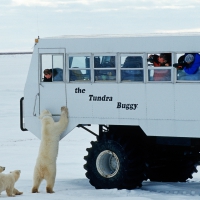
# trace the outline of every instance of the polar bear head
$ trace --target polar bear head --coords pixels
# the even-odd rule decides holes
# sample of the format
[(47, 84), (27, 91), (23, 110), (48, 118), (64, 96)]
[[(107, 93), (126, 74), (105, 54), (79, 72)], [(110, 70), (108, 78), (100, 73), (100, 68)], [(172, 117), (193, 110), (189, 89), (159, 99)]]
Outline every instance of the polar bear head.
[(52, 117), (52, 114), (47, 110), (43, 110), (41, 113), (39, 118), (42, 119), (45, 117)]
[(0, 173), (4, 171), (5, 169), (5, 167), (0, 166)]
[(19, 179), (21, 171), (22, 170), (13, 170), (15, 171), (11, 171), (10, 174), (12, 174), (13, 177), (14, 175), (15, 182)]

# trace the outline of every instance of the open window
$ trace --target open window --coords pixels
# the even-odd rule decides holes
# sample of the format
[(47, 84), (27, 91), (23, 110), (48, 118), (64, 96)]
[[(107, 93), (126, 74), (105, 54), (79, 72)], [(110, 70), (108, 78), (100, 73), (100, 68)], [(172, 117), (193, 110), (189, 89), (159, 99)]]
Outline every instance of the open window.
[(159, 54), (148, 54), (148, 60), (147, 58), (148, 66), (148, 81), (159, 81), (171, 82), (172, 80), (172, 72), (171, 53), (161, 53)]
[(198, 53), (181, 53), (176, 55), (176, 59), (174, 64), (174, 68), (175, 66), (177, 70), (177, 81), (181, 81), (179, 82), (186, 81), (200, 81), (200, 54)]
[(43, 54), (39, 55), (41, 56), (41, 81), (44, 82), (50, 82), (59, 81), (63, 81), (63, 73), (64, 61), (63, 54)]

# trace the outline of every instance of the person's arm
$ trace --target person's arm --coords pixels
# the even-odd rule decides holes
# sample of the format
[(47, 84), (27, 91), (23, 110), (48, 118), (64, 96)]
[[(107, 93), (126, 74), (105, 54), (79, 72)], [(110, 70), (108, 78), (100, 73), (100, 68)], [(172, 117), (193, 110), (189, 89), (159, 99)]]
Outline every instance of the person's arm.
[(200, 64), (200, 63), (193, 63), (191, 67), (188, 68), (184, 66), (184, 71), (188, 74), (194, 74), (198, 71)]

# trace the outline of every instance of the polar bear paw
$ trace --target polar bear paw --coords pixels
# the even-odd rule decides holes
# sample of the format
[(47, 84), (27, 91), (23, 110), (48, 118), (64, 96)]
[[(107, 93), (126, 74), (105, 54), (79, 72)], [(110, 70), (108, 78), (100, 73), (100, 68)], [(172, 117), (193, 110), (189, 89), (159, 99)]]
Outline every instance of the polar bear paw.
[(68, 112), (68, 110), (66, 106), (62, 106), (61, 108), (61, 112), (69, 113)]
[(15, 188), (14, 187), (13, 192), (15, 195), (22, 195), (24, 193), (19, 191)]

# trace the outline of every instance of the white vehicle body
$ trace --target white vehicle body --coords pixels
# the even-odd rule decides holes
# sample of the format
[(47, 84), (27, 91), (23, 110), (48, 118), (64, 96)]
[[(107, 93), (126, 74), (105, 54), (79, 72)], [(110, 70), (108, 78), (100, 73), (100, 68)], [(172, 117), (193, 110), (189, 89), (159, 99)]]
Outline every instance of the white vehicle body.
[[(30, 66), (24, 91), (24, 111), (25, 127), (35, 135), (40, 138), (40, 122), (38, 116), (43, 109), (48, 109), (56, 119), (60, 112), (60, 107), (66, 105), (69, 110), (69, 126), (62, 136), (63, 137), (79, 124), (93, 124), (126, 125), (140, 126), (145, 133), (150, 136), (200, 137), (200, 107), (197, 105), (200, 100), (200, 95), (199, 91), (200, 85), (199, 81), (181, 82), (176, 80), (176, 69), (170, 66), (171, 74), (171, 81), (164, 82), (148, 81), (148, 68), (146, 60), (149, 54), (167, 52), (172, 53), (172, 63), (175, 63), (177, 59), (177, 54), (182, 54), (186, 52), (200, 52), (200, 36), (196, 36), (155, 36), (97, 37), (69, 37), (41, 39), (35, 45)], [(124, 55), (140, 55), (143, 59), (143, 67), (144, 79), (142, 82), (128, 81), (122, 82), (120, 78), (120, 57)], [(60, 55), (63, 57), (63, 81), (47, 83), (40, 81), (43, 74), (41, 67), (41, 54)], [(94, 65), (93, 59), (95, 55), (115, 56), (116, 62), (116, 79), (112, 81), (95, 81), (94, 76)], [(69, 81), (69, 58), (71, 55), (76, 56), (90, 56), (90, 67), (91, 79), (88, 81)], [(121, 104), (126, 104), (127, 108), (117, 108)], [(95, 101), (94, 97), (102, 97)], [(134, 107), (127, 109), (130, 104)]]

